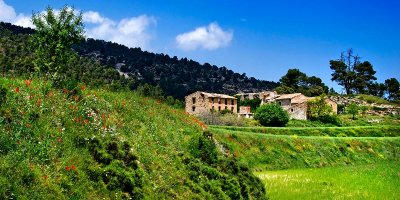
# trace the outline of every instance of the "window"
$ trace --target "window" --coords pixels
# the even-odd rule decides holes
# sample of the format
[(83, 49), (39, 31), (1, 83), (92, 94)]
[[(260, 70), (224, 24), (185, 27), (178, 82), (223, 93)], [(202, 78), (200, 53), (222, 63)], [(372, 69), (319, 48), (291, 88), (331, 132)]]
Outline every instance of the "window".
[(229, 107), (225, 106), (225, 110), (229, 109), (227, 108)]
[(291, 111), (292, 112), (295, 110), (292, 108)]
[(278, 102), (281, 107), (282, 103), (283, 102), (278, 101), (280, 102)]
[(219, 111), (221, 111), (221, 107), (219, 105), (218, 110)]
[(231, 107), (231, 111), (233, 112), (234, 111), (234, 107)]
[(228, 99), (225, 99), (225, 105), (227, 105)]
[(214, 103), (214, 97), (211, 98), (212, 103)]
[(192, 107), (192, 111), (195, 112), (196, 107)]
[(192, 103), (195, 104), (196, 102), (196, 98), (194, 96), (192, 99)]
[(233, 106), (235, 101), (232, 99), (231, 100), (231, 103)]

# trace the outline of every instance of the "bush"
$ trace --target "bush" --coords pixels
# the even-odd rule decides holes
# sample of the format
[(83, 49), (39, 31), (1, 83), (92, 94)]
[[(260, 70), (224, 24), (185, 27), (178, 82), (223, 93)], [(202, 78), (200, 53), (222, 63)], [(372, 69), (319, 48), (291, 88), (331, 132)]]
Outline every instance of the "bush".
[(259, 121), (261, 125), (266, 126), (284, 126), (288, 123), (289, 119), (288, 113), (280, 106), (276, 104), (265, 104), (267, 105), (260, 106), (256, 111), (253, 118)]

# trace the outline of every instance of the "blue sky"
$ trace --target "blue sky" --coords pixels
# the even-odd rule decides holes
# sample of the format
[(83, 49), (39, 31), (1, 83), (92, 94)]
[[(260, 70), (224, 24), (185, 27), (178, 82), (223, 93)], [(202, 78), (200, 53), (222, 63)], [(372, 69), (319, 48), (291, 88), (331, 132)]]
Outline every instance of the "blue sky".
[(287, 0), (277, 1), (238, 1), (226, 0), (212, 1), (208, 0), (196, 1), (128, 0), (110, 1), (88, 0), (84, 1), (38, 0), (19, 1), (15, 0), (0, 0), (0, 19), (23, 25), (29, 25), (29, 17), (33, 11), (42, 11), (48, 4), (56, 9), (68, 4), (83, 12), (88, 36), (118, 42), (132, 47), (139, 46), (144, 50), (192, 59), (201, 63), (207, 62), (221, 67), (224, 66), (237, 72), (253, 76), (259, 79), (277, 81), (290, 68), (298, 68), (310, 76), (314, 75), (322, 78), (327, 85), (340, 91), (341, 87), (330, 81), (329, 60), (339, 58), (341, 52), (351, 47), (360, 55), (362, 60), (368, 60), (374, 65), (379, 83), (392, 76), (400, 80), (400, 2), (371, 0), (367, 1), (312, 1)]

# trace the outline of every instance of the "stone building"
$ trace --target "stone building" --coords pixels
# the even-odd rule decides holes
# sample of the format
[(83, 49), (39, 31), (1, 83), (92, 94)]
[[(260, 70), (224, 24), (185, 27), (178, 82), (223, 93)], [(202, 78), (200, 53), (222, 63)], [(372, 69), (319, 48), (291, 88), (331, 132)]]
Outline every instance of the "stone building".
[(307, 105), (308, 97), (300, 93), (295, 93), (291, 94), (287, 94), (277, 95), (279, 96), (273, 100), (278, 104), (285, 110), (288, 112), (290, 118), (293, 119), (306, 120), (307, 118)]
[(198, 91), (196, 92), (191, 94), (185, 97), (185, 109), (187, 113), (192, 114), (198, 114), (206, 112), (209, 112), (213, 110), (220, 111), (225, 110), (229, 110), (236, 114), (237, 112), (237, 100), (235, 97), (223, 94), (210, 93)]
[[(288, 112), (290, 118), (293, 119), (306, 120), (307, 118), (307, 111), (308, 107), (307, 102), (310, 100), (316, 98), (314, 97), (307, 97), (304, 95), (300, 93), (295, 93), (291, 94), (286, 94), (278, 95), (278, 97), (274, 99), (275, 102), (282, 106), (282, 108)], [(331, 106), (333, 113), (337, 114), (337, 103), (328, 98), (324, 101)]]
[(241, 106), (240, 105), (239, 110), (238, 116), (248, 118), (253, 118), (253, 113), (251, 111), (251, 107), (249, 106)]

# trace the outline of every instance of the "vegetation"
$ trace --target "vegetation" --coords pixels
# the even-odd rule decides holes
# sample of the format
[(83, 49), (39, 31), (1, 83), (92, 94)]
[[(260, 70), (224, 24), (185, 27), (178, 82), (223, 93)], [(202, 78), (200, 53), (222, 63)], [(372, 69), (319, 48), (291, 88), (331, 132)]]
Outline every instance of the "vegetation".
[(320, 136), (343, 137), (400, 137), (400, 126), (387, 125), (385, 126), (381, 126), (369, 126), (347, 127), (291, 127), (286, 127), (282, 128), (274, 127), (246, 127), (224, 126), (211, 126), (211, 130), (217, 130), (224, 131), (228, 130), (233, 131), (247, 132), (256, 133), (261, 133), (269, 135), (286, 135), (309, 136)]
[(268, 171), (256, 172), (257, 176), (261, 178), (265, 183), (266, 188), (268, 195), (271, 199), (396, 199), (400, 194), (398, 187), (400, 184), (399, 174), (400, 168), (399, 162), (382, 162), (382, 163), (358, 165), (357, 166), (331, 167), (315, 169), (294, 169), (275, 171)]
[(261, 182), (251, 174), (249, 168), (222, 154), (215, 147), (213, 136), (208, 133), (202, 134), (201, 130), (204, 124), (180, 110), (174, 109), (158, 101), (128, 91), (110, 92), (105, 89), (91, 89), (80, 83), (74, 90), (53, 88), (51, 82), (41, 81), (37, 79), (27, 80), (0, 78), (1, 87), (0, 128), (1, 135), (0, 146), (0, 199), (17, 198), (52, 199), (56, 198), (105, 199), (140, 198), (179, 199), (253, 198), (258, 199), (266, 196)]
[[(255, 133), (254, 132), (232, 131), (220, 129), (212, 129), (214, 136), (220, 143), (226, 147), (227, 151), (234, 155), (239, 161), (248, 163), (250, 167), (255, 167), (255, 170), (271, 170), (301, 168), (311, 168), (333, 166), (343, 166), (374, 163), (390, 161), (399, 161), (400, 147), (400, 137), (384, 137), (379, 138), (371, 137), (339, 137), (283, 135), (270, 135)], [(312, 134), (312, 128), (308, 131)], [(289, 132), (290, 135), (295, 132)]]
[(260, 107), (261, 101), (261, 99), (248, 99), (242, 100), (238, 99), (238, 109), (241, 106), (250, 106), (250, 111), (252, 112), (256, 111), (257, 108)]
[(347, 113), (351, 114), (352, 115), (352, 119), (355, 120), (356, 115), (358, 115), (359, 109), (358, 105), (353, 102), (354, 103), (349, 104), (346, 109)]
[(287, 94), (297, 92), (302, 93), (307, 96), (318, 96), (322, 94), (327, 94), (329, 88), (323, 83), (321, 79), (315, 76), (308, 77), (305, 73), (302, 72), (298, 69), (289, 69), (286, 75), (282, 76), (280, 80), (281, 85), (277, 88), (276, 87), (276, 91), (280, 94)]
[(289, 117), (287, 112), (279, 105), (277, 104), (272, 103), (270, 104), (266, 104), (259, 107), (254, 114), (254, 119), (259, 121), (261, 125), (266, 126), (285, 126), (285, 124), (289, 121)]
[(65, 5), (60, 11), (56, 14), (51, 7), (48, 6), (45, 13), (35, 13), (32, 17), (32, 21), (36, 28), (35, 34), (33, 34), (32, 43), (32, 50), (34, 59), (33, 61), (35, 68), (39, 75), (44, 74), (42, 75), (50, 74), (52, 79), (57, 82), (66, 80), (66, 72), (68, 64), (77, 57), (77, 54), (71, 50), (72, 45), (79, 43), (84, 38), (83, 34), (84, 30), (82, 19), (82, 14), (76, 15), (74, 9)]

